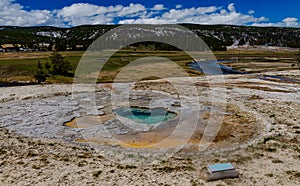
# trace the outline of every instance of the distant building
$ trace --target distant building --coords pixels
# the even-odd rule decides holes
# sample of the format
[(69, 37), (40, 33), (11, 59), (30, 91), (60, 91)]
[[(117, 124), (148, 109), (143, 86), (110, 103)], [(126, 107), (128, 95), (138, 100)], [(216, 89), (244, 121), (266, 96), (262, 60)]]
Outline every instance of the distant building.
[(50, 46), (50, 43), (38, 43), (38, 47), (42, 48), (46, 48)]
[(51, 43), (46, 43), (42, 42), (44, 43), (38, 43), (39, 52), (40, 51), (48, 51), (50, 44)]
[(4, 50), (6, 52), (14, 52), (19, 51), (22, 46), (21, 44), (2, 44), (1, 46), (2, 50)]
[(71, 50), (69, 51), (74, 50), (81, 50), (85, 47), (83, 45), (77, 44), (72, 46), (68, 44), (66, 46), (66, 50)]
[(85, 47), (82, 45), (77, 44), (76, 47), (76, 49), (81, 49)]

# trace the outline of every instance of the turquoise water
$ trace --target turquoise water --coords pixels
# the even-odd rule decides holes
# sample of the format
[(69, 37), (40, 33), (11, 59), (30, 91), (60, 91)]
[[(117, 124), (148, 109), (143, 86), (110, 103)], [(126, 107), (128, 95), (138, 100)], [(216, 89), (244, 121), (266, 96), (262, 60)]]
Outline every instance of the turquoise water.
[(173, 119), (176, 117), (176, 113), (165, 110), (167, 109), (159, 108), (155, 108), (151, 109), (143, 108), (132, 107), (130, 108), (119, 108), (114, 110), (115, 113), (120, 116), (125, 117), (132, 120), (137, 123), (142, 124), (146, 124), (150, 125), (153, 124), (157, 124), (161, 122)]

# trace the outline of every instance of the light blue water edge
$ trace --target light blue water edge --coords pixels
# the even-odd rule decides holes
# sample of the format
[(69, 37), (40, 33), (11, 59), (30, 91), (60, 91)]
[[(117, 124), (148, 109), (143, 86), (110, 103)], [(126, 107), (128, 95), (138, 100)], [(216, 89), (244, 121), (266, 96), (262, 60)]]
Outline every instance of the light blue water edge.
[(135, 107), (132, 107), (128, 108), (122, 108), (114, 109), (113, 111), (118, 115), (129, 119), (139, 124), (155, 125), (156, 124), (174, 119), (177, 115), (176, 113), (168, 110), (164, 108), (147, 108)]

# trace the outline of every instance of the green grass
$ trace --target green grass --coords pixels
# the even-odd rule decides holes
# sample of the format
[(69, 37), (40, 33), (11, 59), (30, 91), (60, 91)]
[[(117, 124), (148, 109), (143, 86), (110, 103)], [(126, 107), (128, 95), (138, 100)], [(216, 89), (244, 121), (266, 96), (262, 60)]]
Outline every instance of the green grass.
[(15, 60), (17, 59), (7, 60), (1, 60), (0, 63), (0, 68), (2, 72), (0, 75), (0, 77), (8, 77), (18, 75), (29, 75), (33, 73), (37, 68), (37, 63), (39, 59), (42, 64), (46, 63), (47, 59), (48, 58), (42, 58), (38, 59), (21, 59)]
[[(37, 64), (39, 60), (43, 66), (50, 59), (47, 57), (38, 57), (31, 59), (26, 58), (24, 59), (4, 59), (0, 60), (0, 81), (25, 80), (29, 81), (33, 80), (33, 75), (37, 69)], [(114, 54), (109, 60), (102, 68), (101, 71), (111, 72), (115, 72), (119, 71), (122, 67), (126, 66), (129, 62), (144, 57), (151, 56), (164, 57), (169, 59), (175, 61), (189, 60), (189, 58), (181, 53), (175, 52), (141, 52), (143, 51), (136, 52), (122, 51)], [(83, 53), (79, 52), (65, 52), (61, 54), (65, 57), (65, 59), (69, 61), (73, 69), (74, 73), (78, 64), (81, 59)], [(60, 83), (65, 82), (72, 82), (72, 78), (67, 78), (58, 76), (54, 76), (56, 77), (49, 78), (48, 82)], [(89, 68), (97, 69), (97, 65)]]
[[(139, 50), (135, 51), (131, 50), (121, 50), (111, 56), (108, 62), (102, 67), (101, 71), (104, 75), (97, 80), (100, 82), (112, 82), (117, 74), (125, 66), (132, 61), (145, 57), (159, 57), (166, 58), (177, 63), (181, 67), (191, 76), (197, 76), (201, 74), (188, 68), (187, 63), (194, 60), (184, 52), (176, 51), (151, 51)], [(39, 53), (12, 53), (12, 59), (2, 58), (2, 60), (0, 55), (0, 82), (17, 81), (34, 81), (33, 76), (37, 69), (38, 59), (43, 65), (49, 60), (47, 56), (51, 53)], [(240, 54), (243, 58), (248, 57), (256, 57), (255, 61), (263, 61), (263, 57), (280, 57), (293, 58), (295, 57), (294, 52), (281, 52), (241, 51)], [(69, 61), (73, 69), (73, 74), (84, 52), (62, 52), (61, 54)], [(47, 79), (47, 83), (73, 83), (73, 77), (54, 76)], [(236, 51), (229, 51), (227, 52), (214, 52), (215, 56), (219, 59), (230, 59), (238, 54)], [(99, 66), (96, 62), (86, 70), (95, 71)], [(199, 56), (204, 59), (212, 55), (208, 53), (204, 53)], [(18, 59), (18, 55), (28, 57), (39, 56), (35, 58), (30, 58)], [(102, 52), (101, 54), (105, 56), (110, 54), (110, 52)], [(197, 54), (192, 52), (191, 52), (193, 54)], [(246, 59), (245, 63), (247, 63)]]
[[(3, 81), (2, 82), (15, 80), (16, 81), (21, 80), (26, 81), (32, 81), (33, 79), (33, 74), (36, 72), (37, 68), (37, 64), (39, 60), (43, 66), (49, 59), (46, 57), (40, 57), (42, 58), (27, 59), (29, 58), (21, 59), (10, 59), (0, 60), (0, 81)], [(70, 62), (74, 72), (82, 56), (76, 53), (74, 56), (70, 55), (68, 55), (64, 58)], [(57, 76), (58, 77), (54, 77), (49, 81), (60, 82), (58, 83), (67, 82), (71, 82), (70, 78), (61, 77)]]

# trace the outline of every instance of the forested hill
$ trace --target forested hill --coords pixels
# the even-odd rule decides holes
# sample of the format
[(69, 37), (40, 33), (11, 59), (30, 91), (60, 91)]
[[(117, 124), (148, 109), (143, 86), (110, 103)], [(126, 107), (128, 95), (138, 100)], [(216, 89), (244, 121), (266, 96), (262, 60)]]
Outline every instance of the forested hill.
[[(300, 48), (300, 28), (263, 27), (238, 26), (230, 25), (208, 25), (186, 24), (180, 24), (183, 26), (191, 30), (201, 37), (213, 50), (224, 50), (226, 46), (251, 45), (261, 45), (287, 47)], [(54, 44), (58, 50), (75, 50), (79, 48), (83, 50), (87, 48), (95, 39), (104, 33), (118, 26), (119, 25), (85, 25), (71, 28), (60, 28), (47, 26), (39, 27), (24, 27), (0, 26), (0, 44), (19, 44), (29, 48), (41, 47), (41, 43), (45, 43), (46, 48), (50, 50)]]

